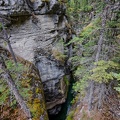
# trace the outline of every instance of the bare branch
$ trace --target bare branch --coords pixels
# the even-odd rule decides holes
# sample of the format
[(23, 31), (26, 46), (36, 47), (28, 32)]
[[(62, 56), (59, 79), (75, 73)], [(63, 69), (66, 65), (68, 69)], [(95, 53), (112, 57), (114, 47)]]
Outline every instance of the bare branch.
[[(11, 54), (16, 65), (17, 67), (17, 59), (16, 58), (13, 50), (9, 39), (10, 37), (8, 35), (3, 23), (4, 23), (4, 19), (0, 18), (0, 20), (2, 27), (3, 31), (2, 29), (3, 33), (3, 41), (4, 39), (7, 43)], [(5, 18), (5, 20), (6, 20), (6, 19)]]
[(19, 92), (16, 85), (13, 80), (11, 75), (10, 74), (9, 69), (8, 71), (4, 61), (2, 57), (0, 55), (0, 70), (1, 68), (4, 72), (3, 76), (5, 79), (12, 93), (14, 94), (15, 98), (21, 107), (21, 108), (29, 119), (30, 120), (32, 116), (31, 115), (30, 111), (22, 97)]

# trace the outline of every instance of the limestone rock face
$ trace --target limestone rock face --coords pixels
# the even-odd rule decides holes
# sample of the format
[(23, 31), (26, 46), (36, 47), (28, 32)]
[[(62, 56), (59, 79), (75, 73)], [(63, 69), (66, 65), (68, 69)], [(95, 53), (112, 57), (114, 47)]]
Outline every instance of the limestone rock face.
[[(59, 105), (65, 102), (66, 94), (66, 87), (65, 82), (63, 78), (65, 75), (65, 60), (63, 56), (64, 50), (64, 46), (62, 42), (59, 41), (64, 41), (67, 39), (66, 32), (66, 27), (65, 25), (67, 21), (65, 16), (64, 15), (65, 11), (65, 7), (56, 0), (50, 0), (50, 2), (42, 2), (42, 0), (33, 0), (35, 1), (29, 0), (2, 0), (0, 3), (0, 14), (4, 15), (8, 15), (13, 16), (11, 17), (17, 21), (12, 21), (12, 24), (10, 28), (11, 30), (11, 34), (10, 41), (15, 54), (29, 61), (34, 63), (37, 67), (39, 71), (41, 79), (42, 80), (44, 89), (47, 107), (51, 112), (49, 113), (54, 114), (58, 113), (60, 109)], [(34, 16), (29, 16), (31, 11), (34, 12)], [(57, 104), (59, 107), (55, 108)], [(54, 108), (53, 111), (51, 109)]]
[(24, 0), (1, 0), (0, 3), (0, 14), (5, 15), (9, 15), (14, 14), (15, 15), (22, 14), (25, 13), (23, 14), (27, 13), (28, 9), (27, 11), (28, 7), (26, 5)]
[(65, 12), (65, 6), (61, 4), (58, 4), (60, 3), (56, 0), (1, 0), (0, 3), (0, 14), (5, 15), (26, 15), (32, 11), (34, 11), (36, 15), (37, 14), (52, 14), (50, 13), (54, 14), (53, 13), (61, 14)]

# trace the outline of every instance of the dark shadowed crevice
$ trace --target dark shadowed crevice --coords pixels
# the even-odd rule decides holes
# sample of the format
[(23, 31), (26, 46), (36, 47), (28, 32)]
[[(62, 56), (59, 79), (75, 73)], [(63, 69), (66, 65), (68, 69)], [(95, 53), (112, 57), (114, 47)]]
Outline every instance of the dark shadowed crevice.
[(62, 103), (62, 106), (61, 111), (56, 115), (49, 115), (49, 120), (65, 120), (67, 116), (68, 111), (69, 112), (71, 105), (71, 100), (72, 102), (74, 95), (73, 97), (72, 86), (74, 82), (74, 80), (71, 74), (70, 85), (69, 83), (69, 88), (66, 101), (63, 105)]

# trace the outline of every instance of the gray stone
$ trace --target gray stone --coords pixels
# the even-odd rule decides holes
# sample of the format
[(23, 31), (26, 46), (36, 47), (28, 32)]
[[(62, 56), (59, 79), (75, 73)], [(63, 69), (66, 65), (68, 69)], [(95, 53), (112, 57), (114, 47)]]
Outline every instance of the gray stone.
[[(46, 100), (47, 108), (49, 109), (56, 108), (56, 109), (58, 113), (59, 107), (57, 110), (56, 106), (65, 102), (66, 96), (66, 86), (63, 79), (65, 72), (64, 73), (65, 66), (63, 60), (62, 62), (58, 59), (56, 59), (55, 52), (53, 51), (57, 51), (63, 54), (64, 52), (64, 48), (63, 44), (59, 45), (58, 44), (61, 39), (66, 39), (66, 33), (65, 24), (67, 21), (63, 13), (65, 12), (65, 7), (59, 4), (60, 3), (56, 0), (51, 0), (49, 4), (40, 0), (35, 0), (34, 2), (30, 1), (29, 2), (29, 3), (22, 0), (6, 0), (2, 0), (0, 3), (1, 4), (0, 9), (0, 14), (5, 15), (9, 15), (16, 19), (17, 21), (10, 23), (12, 24), (10, 28), (11, 30), (11, 34), (10, 41), (15, 54), (21, 57), (30, 62), (35, 63), (40, 73), (40, 76), (43, 83)], [(29, 14), (32, 10), (36, 14), (35, 18), (28, 16), (24, 16)], [(8, 47), (3, 44), (2, 40), (1, 39), (0, 44), (8, 49), (10, 49)], [(2, 3), (4, 2), (5, 4)]]
[(38, 15), (43, 14), (64, 14), (65, 10), (65, 6), (61, 4), (56, 0), (50, 0), (50, 2), (42, 2), (42, 0), (1, 0), (0, 3), (0, 14), (5, 15), (10, 15), (14, 16), (23, 15), (28, 15), (32, 13), (30, 12), (34, 12), (36, 14), (40, 14)]

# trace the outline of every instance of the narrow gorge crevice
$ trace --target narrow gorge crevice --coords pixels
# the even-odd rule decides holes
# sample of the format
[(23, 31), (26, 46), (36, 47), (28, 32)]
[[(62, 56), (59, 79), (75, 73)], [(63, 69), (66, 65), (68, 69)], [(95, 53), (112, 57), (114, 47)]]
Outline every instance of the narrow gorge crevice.
[(68, 81), (69, 83), (68, 84), (68, 88), (67, 97), (65, 103), (64, 102), (61, 106), (61, 109), (59, 113), (55, 115), (51, 115), (47, 114), (49, 115), (49, 120), (65, 120), (66, 119), (70, 109), (71, 109), (71, 104), (73, 103), (71, 103), (74, 97), (73, 91), (72, 88), (74, 81), (73, 76), (72, 78), (72, 74), (68, 77), (70, 77), (70, 81)]

